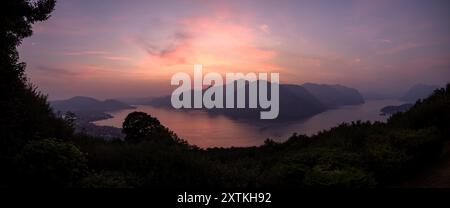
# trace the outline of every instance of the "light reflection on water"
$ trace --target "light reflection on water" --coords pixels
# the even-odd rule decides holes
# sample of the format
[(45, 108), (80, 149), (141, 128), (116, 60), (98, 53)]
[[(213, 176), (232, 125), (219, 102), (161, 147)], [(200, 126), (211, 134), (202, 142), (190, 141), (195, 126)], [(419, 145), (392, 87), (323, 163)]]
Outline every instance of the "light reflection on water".
[(181, 138), (187, 140), (190, 144), (194, 144), (201, 147), (215, 147), (248, 146), (261, 145), (267, 137), (277, 141), (284, 141), (295, 132), (310, 135), (324, 129), (328, 129), (337, 125), (343, 122), (348, 122), (360, 120), (365, 121), (384, 121), (389, 117), (380, 115), (380, 109), (385, 106), (402, 104), (402, 101), (392, 100), (370, 100), (361, 105), (346, 106), (326, 111), (310, 118), (293, 122), (276, 122), (278, 123), (266, 122), (263, 123), (234, 120), (224, 116), (213, 116), (203, 111), (178, 111), (148, 106), (139, 106), (135, 109), (118, 111), (110, 113), (114, 118), (93, 122), (97, 125), (120, 127), (125, 118), (130, 112), (137, 111), (142, 111), (158, 118), (161, 123), (176, 133)]

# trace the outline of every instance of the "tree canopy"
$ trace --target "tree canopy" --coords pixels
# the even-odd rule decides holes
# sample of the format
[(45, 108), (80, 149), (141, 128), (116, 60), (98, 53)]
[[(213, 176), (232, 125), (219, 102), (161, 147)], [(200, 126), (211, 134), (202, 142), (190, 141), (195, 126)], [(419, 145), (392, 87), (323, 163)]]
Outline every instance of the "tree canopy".
[(158, 119), (147, 114), (143, 112), (131, 112), (125, 119), (123, 123), (123, 133), (126, 134), (125, 140), (132, 142), (137, 142), (147, 137), (154, 135), (163, 129)]

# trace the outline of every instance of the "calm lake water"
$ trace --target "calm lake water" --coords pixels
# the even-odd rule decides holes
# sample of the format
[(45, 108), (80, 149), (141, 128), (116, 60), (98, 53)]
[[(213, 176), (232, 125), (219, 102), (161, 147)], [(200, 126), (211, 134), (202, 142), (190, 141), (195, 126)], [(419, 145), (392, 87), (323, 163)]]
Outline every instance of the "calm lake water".
[(130, 112), (137, 111), (142, 111), (158, 118), (161, 123), (176, 133), (181, 138), (187, 140), (190, 144), (194, 144), (201, 147), (215, 147), (248, 146), (261, 145), (267, 137), (277, 141), (284, 141), (295, 132), (303, 134), (311, 135), (321, 130), (328, 129), (337, 125), (343, 122), (348, 122), (360, 120), (365, 121), (385, 121), (389, 116), (380, 116), (380, 109), (387, 105), (398, 105), (403, 103), (397, 100), (369, 100), (364, 104), (360, 105), (346, 106), (326, 111), (307, 119), (293, 122), (271, 123), (259, 123), (234, 120), (224, 116), (214, 116), (202, 111), (193, 111), (185, 112), (147, 106), (136, 106), (136, 109), (111, 112), (112, 118), (94, 122), (96, 125), (107, 126), (121, 127), (125, 118)]

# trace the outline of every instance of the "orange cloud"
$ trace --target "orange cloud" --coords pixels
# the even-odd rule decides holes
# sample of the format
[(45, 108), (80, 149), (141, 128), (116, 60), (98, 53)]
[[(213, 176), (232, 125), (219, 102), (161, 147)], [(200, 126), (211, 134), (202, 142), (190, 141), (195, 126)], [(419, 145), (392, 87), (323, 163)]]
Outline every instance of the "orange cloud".
[(163, 46), (161, 46), (151, 44), (142, 39), (137, 41), (141, 48), (143, 48), (149, 55), (139, 64), (142, 71), (148, 69), (159, 69), (155, 72), (154, 70), (148, 73), (155, 77), (155, 73), (163, 74), (167, 77), (180, 70), (190, 72), (194, 64), (203, 64), (206, 70), (222, 73), (234, 71), (269, 71), (280, 67), (274, 67), (273, 59), (277, 54), (275, 50), (266, 48), (258, 47), (257, 35), (261, 34), (259, 30), (254, 31), (254, 27), (236, 23), (227, 18), (195, 17), (180, 20), (178, 23), (181, 32), (177, 31), (165, 41), (169, 43)]
[(131, 59), (129, 57), (121, 56), (103, 56), (104, 59), (115, 61), (130, 61)]

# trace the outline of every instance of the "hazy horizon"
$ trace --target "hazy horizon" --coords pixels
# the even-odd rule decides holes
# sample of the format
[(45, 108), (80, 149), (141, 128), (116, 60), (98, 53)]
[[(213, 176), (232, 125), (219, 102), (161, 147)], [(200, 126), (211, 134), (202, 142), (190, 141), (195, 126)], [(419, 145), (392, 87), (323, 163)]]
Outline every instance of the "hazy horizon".
[[(44, 94), (49, 96), (49, 101), (53, 101), (66, 100), (75, 97), (88, 97), (93, 98), (99, 100), (109, 100), (107, 99), (122, 100), (134, 99), (145, 98), (157, 98), (167, 96), (169, 96), (172, 91), (169, 87), (168, 89), (154, 94), (144, 94), (117, 96), (113, 92), (111, 96), (100, 96), (85, 94), (74, 94), (64, 95), (60, 97), (53, 97), (47, 94)], [(388, 92), (384, 91), (359, 91), (359, 89), (350, 86), (342, 85), (343, 86), (352, 88), (358, 90), (360, 94), (365, 98), (363, 99), (374, 100), (382, 99), (387, 100), (401, 100), (401, 97), (405, 95), (414, 85), (404, 89), (406, 90), (393, 92), (391, 91)], [(443, 87), (446, 85), (444, 84), (441, 85), (437, 84), (428, 84), (418, 83), (415, 85), (425, 85)], [(294, 84), (299, 85), (306, 84), (312, 82), (306, 82), (304, 83), (279, 83), (282, 84)], [(314, 83), (312, 84), (327, 85), (334, 85), (334, 83)], [(174, 88), (176, 87), (171, 87)]]
[(50, 20), (33, 26), (34, 35), (23, 42), (20, 48), (21, 60), (27, 62), (27, 71), (30, 81), (52, 100), (63, 99), (78, 95), (100, 98), (139, 97), (164, 95), (171, 91), (170, 78), (176, 72), (192, 72), (194, 64), (204, 64), (204, 72), (279, 72), (281, 83), (301, 84), (307, 82), (326, 84), (339, 84), (355, 88), (364, 93), (368, 92), (400, 95), (413, 85), (421, 83), (444, 86), (450, 76), (450, 29), (448, 25), (450, 1), (337, 1), (333, 2), (313, 1), (241, 1), (237, 2), (192, 0), (182, 1), (98, 1), (73, 1), (59, 0)]

